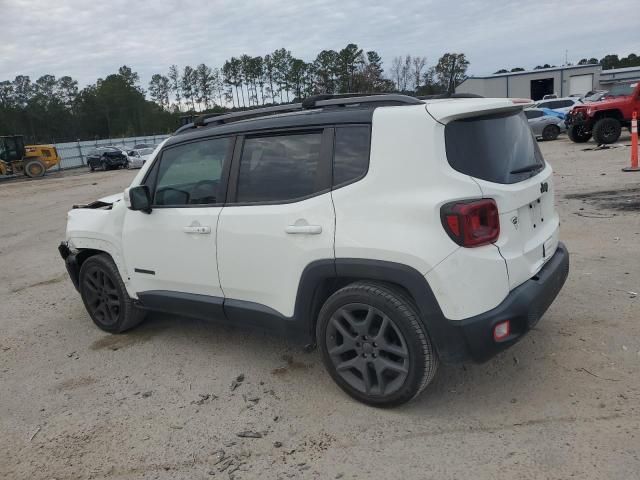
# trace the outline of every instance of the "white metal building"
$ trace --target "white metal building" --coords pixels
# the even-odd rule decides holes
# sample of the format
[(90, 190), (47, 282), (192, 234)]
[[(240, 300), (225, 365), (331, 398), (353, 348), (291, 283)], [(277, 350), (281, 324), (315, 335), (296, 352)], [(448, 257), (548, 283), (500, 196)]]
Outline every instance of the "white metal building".
[(600, 65), (578, 65), (558, 67), (528, 71), (469, 77), (456, 88), (456, 93), (472, 93), (487, 97), (530, 98), (537, 101), (547, 94), (556, 94), (559, 98), (575, 94), (585, 94), (590, 91), (600, 88), (600, 76), (615, 70), (609, 70), (602, 72)]

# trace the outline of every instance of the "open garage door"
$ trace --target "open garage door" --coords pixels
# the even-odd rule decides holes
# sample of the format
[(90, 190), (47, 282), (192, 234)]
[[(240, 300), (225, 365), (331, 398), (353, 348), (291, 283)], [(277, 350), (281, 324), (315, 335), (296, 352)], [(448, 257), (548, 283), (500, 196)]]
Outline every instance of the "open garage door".
[(569, 94), (570, 95), (578, 94), (583, 95), (592, 90), (593, 88), (593, 74), (586, 74), (582, 75), (575, 75), (570, 77)]

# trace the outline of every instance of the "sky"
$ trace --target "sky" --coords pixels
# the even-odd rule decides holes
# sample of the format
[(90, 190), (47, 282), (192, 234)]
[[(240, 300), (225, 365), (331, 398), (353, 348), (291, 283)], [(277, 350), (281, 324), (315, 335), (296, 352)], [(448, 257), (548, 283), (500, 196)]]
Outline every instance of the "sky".
[(119, 66), (126, 64), (139, 73), (144, 89), (154, 73), (166, 73), (171, 63), (181, 67), (203, 63), (218, 68), (231, 56), (266, 54), (284, 46), (297, 57), (311, 62), (322, 49), (340, 49), (353, 42), (366, 51), (375, 49), (382, 57), (388, 73), (393, 56), (409, 54), (427, 57), (427, 65), (434, 65), (444, 52), (464, 53), (470, 62), (468, 74), (485, 75), (502, 68), (523, 67), (527, 69), (546, 63), (562, 65), (566, 54), (569, 62), (614, 53), (624, 56), (633, 52), (640, 54), (639, 0), (617, 0), (613, 2), (598, 0), (429, 0), (415, 1), (387, 0), (380, 2), (373, 0), (155, 0), (0, 0), (0, 80), (11, 80), (18, 74), (30, 75), (33, 80), (44, 74), (73, 76), (82, 87), (117, 71)]

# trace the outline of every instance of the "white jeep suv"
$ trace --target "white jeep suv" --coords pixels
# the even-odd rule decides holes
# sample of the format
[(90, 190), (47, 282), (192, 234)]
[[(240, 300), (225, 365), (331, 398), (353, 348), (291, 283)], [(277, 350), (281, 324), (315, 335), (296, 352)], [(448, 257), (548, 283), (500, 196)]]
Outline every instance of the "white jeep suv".
[(70, 275), (95, 325), (115, 334), (136, 326), (149, 310), (257, 326), (295, 334), (308, 344), (318, 344), (328, 372), (343, 390), (360, 401), (377, 406), (395, 406), (416, 397), (432, 379), (440, 362), (484, 361), (517, 341), (536, 324), (561, 289), (568, 274), (568, 252), (558, 240), (559, 219), (554, 207), (551, 167), (545, 163), (520, 106), (507, 99), (455, 98), (425, 101), (401, 95), (357, 96), (317, 96), (296, 104), (215, 116), (204, 116), (183, 127), (161, 145), (124, 193), (75, 208), (69, 212), (66, 239), (59, 248)]

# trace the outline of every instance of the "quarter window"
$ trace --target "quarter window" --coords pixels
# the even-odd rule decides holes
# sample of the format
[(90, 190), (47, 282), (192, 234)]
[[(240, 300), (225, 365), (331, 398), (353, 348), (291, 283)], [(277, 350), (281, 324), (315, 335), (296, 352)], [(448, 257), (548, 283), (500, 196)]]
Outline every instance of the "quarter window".
[(221, 175), (223, 164), (229, 148), (230, 138), (221, 138), (194, 142), (170, 148), (163, 152), (158, 171), (154, 199), (154, 206), (178, 206), (216, 204), (222, 201), (218, 196)]
[(368, 126), (348, 126), (346, 127), (337, 127), (335, 131), (333, 178), (333, 185), (336, 186), (351, 182), (363, 176), (367, 172), (369, 161), (370, 137), (370, 131)]
[(268, 202), (287, 201), (312, 195), (329, 187), (324, 185), (321, 161), (322, 131), (306, 133), (246, 138), (244, 144), (240, 162), (237, 187), (237, 201), (241, 203), (248, 202)]

